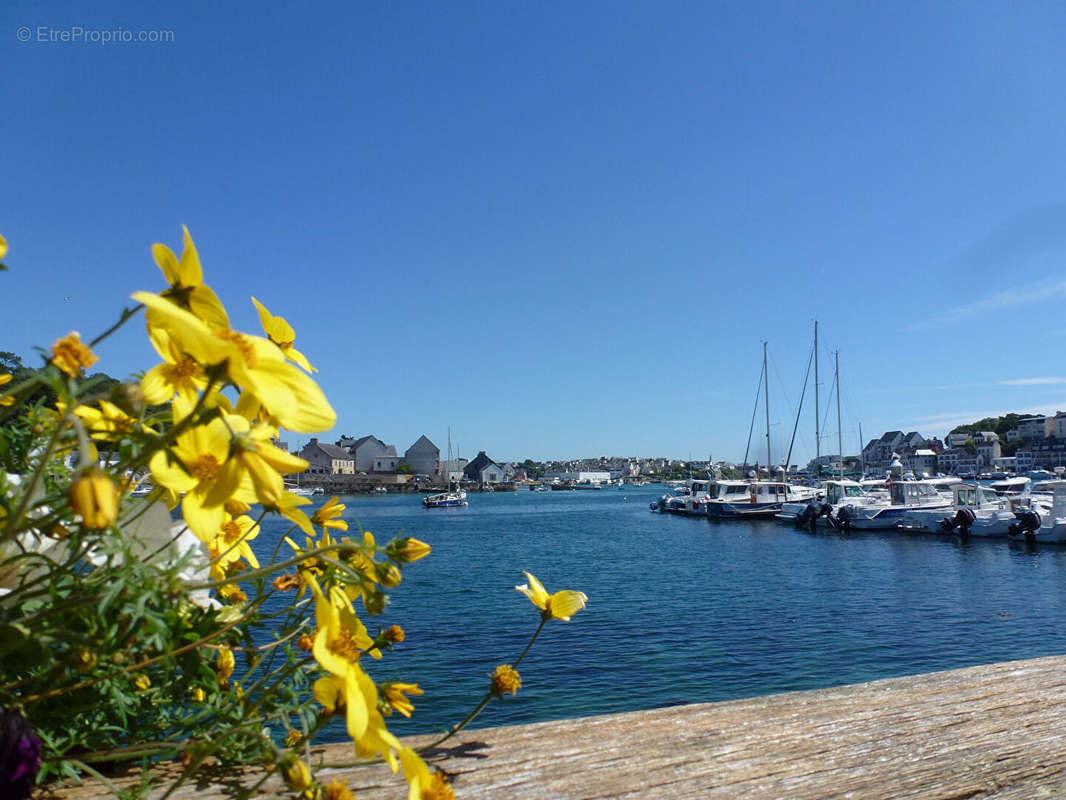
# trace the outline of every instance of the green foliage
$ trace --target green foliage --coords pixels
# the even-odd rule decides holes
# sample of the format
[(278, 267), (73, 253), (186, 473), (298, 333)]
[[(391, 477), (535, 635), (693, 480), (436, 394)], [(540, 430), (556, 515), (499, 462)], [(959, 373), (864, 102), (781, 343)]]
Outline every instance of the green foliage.
[(950, 433), (959, 433), (974, 434), (986, 431), (996, 432), (1003, 441), (1007, 432), (1017, 428), (1019, 421), (1033, 415), (1015, 413), (1011, 412), (1003, 416), (983, 418), (971, 424), (957, 426)]
[(405, 474), (407, 475), (415, 473), (412, 465), (406, 462), (400, 462), (395, 469), (395, 474)]
[(528, 478), (532, 480), (537, 480), (543, 477), (545, 470), (542, 464), (539, 463), (527, 458), (526, 460), (522, 462), (521, 466), (526, 472)]

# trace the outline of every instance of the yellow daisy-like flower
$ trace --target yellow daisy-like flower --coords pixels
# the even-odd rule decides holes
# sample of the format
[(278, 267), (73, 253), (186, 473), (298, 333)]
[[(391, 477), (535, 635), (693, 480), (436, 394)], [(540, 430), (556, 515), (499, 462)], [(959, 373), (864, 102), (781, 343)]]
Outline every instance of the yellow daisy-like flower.
[(409, 719), (415, 707), (404, 694), (423, 695), (424, 691), (419, 688), (417, 684), (407, 683), (387, 683), (382, 686), (384, 695), (386, 714), (395, 710)]
[(151, 682), (149, 676), (143, 673), (138, 673), (133, 680), (133, 686), (138, 691), (145, 691), (151, 686)]
[(584, 592), (569, 590), (563, 590), (550, 595), (536, 577), (526, 571), (522, 571), (529, 583), (514, 588), (527, 596), (533, 604), (542, 610), (542, 614), (545, 619), (557, 619), (569, 622), (571, 616), (585, 607), (588, 599)]
[[(15, 397), (8, 395), (0, 395), (0, 407), (10, 406), (14, 403)], [(0, 387), (10, 382), (13, 378), (12, 374), (4, 373), (0, 373)]]
[[(219, 486), (227, 489), (209, 493), (207, 502), (212, 505), (224, 503), (231, 496), (246, 502), (270, 505), (278, 503), (285, 491), (282, 475), (307, 470), (308, 462), (273, 445), (271, 440), (276, 431), (266, 424), (250, 427), (247, 419), (240, 414), (225, 414), (224, 420), (232, 434), (229, 457), (220, 470)], [(235, 492), (229, 488), (235, 485), (239, 488)]]
[(164, 328), (149, 328), (149, 339), (164, 362), (153, 367), (147, 372), (141, 382), (141, 387), (146, 403), (153, 405), (161, 405), (167, 403), (176, 393), (190, 402), (195, 402), (198, 392), (207, 388), (207, 379), (202, 366), (198, 361), (182, 351)]
[(183, 252), (179, 260), (168, 246), (158, 243), (152, 246), (153, 257), (171, 286), (163, 295), (212, 326), (218, 328), (229, 328), (229, 320), (221, 301), (210, 287), (204, 284), (202, 269), (197, 251), (186, 226), (183, 226)]
[[(91, 438), (99, 440), (117, 441), (133, 430), (137, 420), (113, 403), (107, 400), (101, 399), (97, 401), (99, 408), (86, 405), (78, 405), (72, 411), (82, 422)], [(62, 404), (57, 403), (57, 408)]]
[(409, 793), (408, 800), (454, 800), (454, 792), (446, 776), (440, 772), (431, 773), (428, 767), (413, 749), (405, 746), (400, 752), (400, 758), (405, 776), (409, 784)]
[(281, 426), (298, 433), (313, 433), (331, 428), (336, 423), (336, 415), (319, 386), (308, 375), (286, 360), (276, 345), (267, 339), (238, 332), (228, 329), (213, 329), (196, 316), (161, 297), (147, 292), (137, 292), (132, 297), (150, 309), (149, 328), (162, 327), (176, 342), (182, 351), (207, 367), (225, 362), (228, 376), (240, 388), (251, 393)]
[(234, 518), (227, 514), (212, 545), (220, 554), (219, 559), (223, 568), (235, 561), (242, 559), (254, 568), (259, 568), (259, 563), (256, 556), (249, 543), (259, 535), (259, 526), (249, 517), (244, 515)]
[(90, 367), (99, 360), (89, 347), (81, 342), (79, 333), (75, 331), (58, 340), (51, 346), (52, 354), (51, 362), (72, 377), (77, 377), (82, 368)]
[(252, 301), (257, 308), (262, 326), (268, 338), (278, 346), (287, 358), (300, 366), (308, 372), (312, 373), (317, 371), (308, 361), (305, 356), (294, 348), (295, 333), (291, 326), (284, 318), (274, 316), (253, 296)]
[(322, 667), (332, 674), (341, 677), (346, 675), (350, 666), (357, 663), (364, 653), (368, 653), (374, 658), (381, 659), (381, 654), (369, 635), (365, 626), (355, 613), (350, 601), (338, 586), (331, 589), (329, 599), (324, 594), (315, 577), (308, 572), (303, 575), (314, 595), (315, 601), (316, 630), (313, 651), (314, 657)]
[(504, 664), (498, 666), (494, 672), (492, 680), (492, 690), (498, 697), (505, 693), (509, 693), (515, 695), (522, 684), (521, 678), (519, 674), (511, 665)]
[[(210, 544), (225, 520), (224, 498), (233, 494), (238, 487), (231, 473), (223, 473), (222, 468), (229, 456), (230, 446), (230, 433), (225, 421), (217, 418), (204, 425), (197, 425), (179, 436), (171, 449), (157, 451), (150, 460), (149, 467), (155, 483), (185, 494), (182, 503), (183, 515), (191, 530), (204, 542)], [(173, 404), (176, 419), (186, 416), (191, 409), (184, 408), (181, 399), (176, 397)], [(208, 502), (208, 495), (219, 499), (215, 502)]]
[(323, 787), (323, 792), (322, 796), (323, 800), (355, 800), (353, 793), (342, 783), (339, 780), (335, 779)]
[(312, 514), (311, 519), (313, 523), (319, 525), (324, 529), (331, 529), (344, 531), (348, 531), (348, 523), (344, 520), (340, 518), (347, 505), (339, 504), (339, 496), (334, 496)]
[(8, 245), (6, 239), (0, 234), (0, 260), (2, 260), (6, 255), (8, 251)]

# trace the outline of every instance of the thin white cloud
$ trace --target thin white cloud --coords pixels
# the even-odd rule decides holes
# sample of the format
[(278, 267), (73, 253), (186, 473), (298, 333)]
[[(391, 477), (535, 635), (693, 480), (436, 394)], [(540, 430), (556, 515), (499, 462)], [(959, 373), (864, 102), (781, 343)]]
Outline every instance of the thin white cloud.
[[(957, 426), (971, 424), (981, 419), (998, 417), (1010, 412), (999, 410), (962, 411), (933, 415), (920, 416), (906, 421), (899, 427), (909, 430), (917, 430), (924, 427), (946, 432)], [(1038, 415), (1045, 414), (1053, 414), (1062, 409), (1066, 409), (1066, 399), (1054, 403), (1013, 410), (1013, 413)]]
[(911, 331), (929, 328), (937, 325), (962, 319), (974, 315), (1047, 300), (1057, 297), (1066, 297), (1066, 280), (1061, 278), (1007, 289), (977, 301), (950, 309), (931, 317), (914, 323), (907, 328)]
[(989, 382), (913, 387), (886, 387), (869, 390), (875, 393), (893, 392), (942, 391), (951, 391), (955, 390), (1000, 387), (1025, 386), (1066, 385), (1066, 377), (1033, 377), (1031, 378), (1015, 378)]

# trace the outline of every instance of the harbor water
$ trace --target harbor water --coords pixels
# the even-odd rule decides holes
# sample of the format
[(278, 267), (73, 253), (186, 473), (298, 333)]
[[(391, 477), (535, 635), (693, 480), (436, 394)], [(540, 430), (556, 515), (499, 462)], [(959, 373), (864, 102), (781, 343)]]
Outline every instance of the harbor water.
[[(399, 735), (440, 731), (459, 721), (482, 696), (494, 667), (517, 658), (539, 621), (539, 611), (513, 587), (524, 582), (523, 569), (535, 574), (549, 590), (578, 589), (589, 595), (589, 605), (569, 622), (550, 621), (520, 667), (523, 684), (518, 694), (490, 704), (474, 727), (530, 722), (786, 692), (1066, 652), (1066, 548), (977, 539), (964, 544), (949, 536), (882, 533), (805, 532), (771, 521), (716, 521), (651, 513), (647, 504), (663, 492), (662, 486), (584, 491), (471, 494), (467, 508), (425, 510), (418, 495), (342, 497), (351, 530), (369, 529), (382, 544), (397, 535), (414, 536), (432, 545), (432, 555), (408, 568), (384, 615), (367, 621), (372, 632), (398, 622), (406, 631), (406, 641), (368, 669), (377, 681), (417, 682), (424, 692), (410, 721), (393, 714), (389, 726)], [(263, 556), (287, 528), (269, 519), (255, 546)], [(344, 738), (339, 725), (332, 738)]]

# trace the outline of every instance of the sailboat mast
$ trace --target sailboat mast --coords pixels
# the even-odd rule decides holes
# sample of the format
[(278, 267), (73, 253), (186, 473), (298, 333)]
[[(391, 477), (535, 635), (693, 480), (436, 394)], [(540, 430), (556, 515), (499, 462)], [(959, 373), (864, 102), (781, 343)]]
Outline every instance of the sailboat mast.
[(860, 451), (861, 469), (862, 475), (865, 475), (864, 445), (864, 440), (862, 434), (861, 421), (858, 425), (859, 435), (859, 445)]
[(835, 351), (834, 355), (835, 359), (835, 378), (838, 427), (838, 447), (840, 463), (840, 479), (842, 482), (844, 478), (843, 457), (841, 420), (840, 403), (839, 361), (839, 351)]
[(819, 387), (818, 335), (818, 321), (814, 320), (814, 347), (815, 381), (815, 402), (814, 406), (815, 410), (816, 436), (816, 464), (820, 470), (820, 410)]
[(763, 368), (766, 379), (764, 384), (765, 400), (764, 400), (766, 415), (766, 429), (767, 451), (767, 467), (768, 475), (772, 463), (771, 459), (770, 440), (770, 420), (768, 398), (768, 382), (767, 359), (767, 342), (764, 341), (764, 363)]

